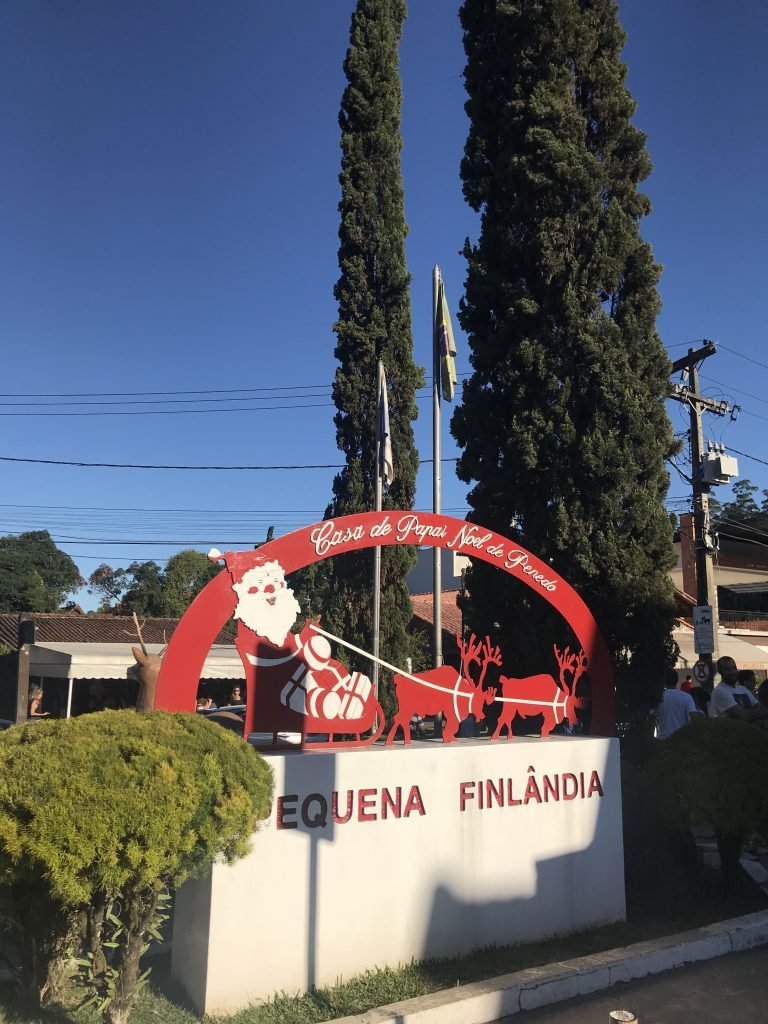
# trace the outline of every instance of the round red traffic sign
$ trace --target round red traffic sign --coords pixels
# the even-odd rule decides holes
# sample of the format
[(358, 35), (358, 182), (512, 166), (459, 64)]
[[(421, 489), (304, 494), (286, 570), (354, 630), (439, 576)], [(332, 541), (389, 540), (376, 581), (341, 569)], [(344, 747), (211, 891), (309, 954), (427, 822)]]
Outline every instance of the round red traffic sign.
[(692, 670), (694, 679), (698, 684), (703, 684), (709, 681), (710, 677), (711, 663), (703, 660), (699, 660), (694, 665)]

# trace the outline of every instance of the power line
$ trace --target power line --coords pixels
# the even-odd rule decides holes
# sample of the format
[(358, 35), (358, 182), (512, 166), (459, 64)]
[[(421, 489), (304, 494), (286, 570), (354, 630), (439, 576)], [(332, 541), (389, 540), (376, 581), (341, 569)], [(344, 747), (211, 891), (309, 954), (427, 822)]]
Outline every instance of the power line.
[(754, 418), (757, 418), (761, 420), (768, 421), (768, 417), (752, 412), (747, 409), (741, 409), (745, 414), (750, 416)]
[(291, 405), (240, 407), (224, 409), (185, 409), (163, 410), (110, 411), (88, 412), (0, 412), (1, 417), (74, 417), (129, 416), (140, 416), (175, 415), (192, 414), (196, 415), (247, 412), (258, 412), (286, 410), (300, 410), (314, 408), (328, 408), (333, 407), (333, 403), (314, 403)]
[[(200, 395), (241, 395), (267, 392), (304, 391), (322, 388), (327, 390), (331, 385), (326, 383), (308, 385), (268, 386), (253, 388), (189, 390), (122, 392), (54, 393), (0, 393), (0, 398), (26, 398), (33, 399), (56, 398), (127, 398), (134, 397), (138, 399), (155, 398), (163, 396)], [(458, 373), (458, 377), (470, 376), (469, 372)], [(428, 385), (417, 390), (432, 390)], [(432, 381), (431, 375), (425, 375), (425, 380)], [(141, 404), (138, 401), (118, 404)], [(204, 399), (188, 399), (189, 402)], [(70, 403), (50, 403), (57, 405)], [(88, 404), (86, 403), (71, 403), (75, 404)], [(227, 399), (218, 399), (219, 402)]]
[(280, 400), (303, 400), (307, 398), (331, 398), (330, 392), (324, 391), (305, 395), (269, 395), (249, 397), (197, 398), (182, 399), (178, 398), (135, 399), (127, 401), (114, 401), (105, 399), (82, 401), (70, 401), (0, 402), (0, 408), (7, 408), (19, 406), (30, 407), (34, 409), (55, 406), (116, 406), (188, 404), (196, 403), (201, 404), (225, 403), (237, 400), (241, 401), (264, 402)]
[(166, 512), (179, 513), (222, 514), (269, 515), (285, 513), (295, 514), (315, 514), (320, 510), (314, 509), (261, 509), (257, 510), (247, 509), (214, 509), (162, 508), (124, 507), (74, 506), (54, 505), (50, 506), (42, 505), (26, 505), (10, 503), (0, 503), (0, 508), (47, 510), (51, 509), (73, 511), (101, 511), (111, 513), (117, 512), (162, 513)]
[[(291, 410), (301, 410), (319, 408), (334, 408), (334, 402), (307, 403), (302, 401), (297, 404), (286, 405), (233, 407), (229, 408), (204, 408), (119, 410), (114, 409), (82, 412), (61, 411), (45, 412), (36, 411), (43, 405), (61, 405), (65, 404), (84, 405), (106, 405), (123, 404), (127, 405), (142, 404), (169, 404), (165, 402), (132, 402), (120, 403), (102, 402), (80, 403), (42, 403), (32, 406), (26, 411), (0, 412), (0, 417), (77, 417), (187, 415), (193, 415)], [(416, 394), (416, 400), (421, 401), (432, 397), (425, 389), (420, 389), (425, 394)], [(271, 398), (255, 399), (242, 399), (249, 401), (273, 401), (277, 396)], [(232, 399), (206, 399), (199, 401), (222, 402)], [(0, 408), (6, 408), (10, 405), (29, 403), (0, 403)], [(302, 396), (289, 395), (284, 397), (297, 399)]]
[[(162, 470), (209, 471), (257, 471), (343, 469), (345, 464), (306, 464), (284, 465), (202, 465), (204, 466), (157, 464), (118, 464), (95, 462), (41, 459), (0, 456), (0, 462), (52, 465), (87, 468)], [(440, 459), (444, 463), (457, 462), (457, 457)], [(432, 459), (419, 460), (419, 465), (432, 464)]]
[(768, 465), (768, 461), (743, 452), (731, 447), (726, 445), (725, 447), (727, 451), (728, 451), (764, 465)]
[(105, 398), (115, 398), (162, 396), (228, 394), (258, 393), (270, 391), (298, 391), (329, 387), (327, 383), (310, 385), (270, 386), (254, 388), (220, 389), (124, 392), (115, 393), (111, 392), (65, 393), (0, 393), (0, 398), (92, 398), (98, 395)]
[(758, 401), (764, 404), (768, 404), (768, 400), (752, 394), (732, 385), (707, 377), (704, 375), (700, 375), (700, 379), (708, 381), (727, 391), (732, 391)]
[[(743, 522), (726, 517), (721, 517), (717, 518), (717, 523), (724, 523), (731, 527), (738, 528), (748, 534), (753, 534), (758, 537), (763, 537), (768, 538), (768, 531), (758, 529)], [(750, 540), (750, 537), (742, 537), (737, 539)], [(734, 539), (736, 535), (728, 535)], [(759, 511), (757, 514), (760, 515)]]
[(212, 465), (204, 466), (157, 464), (117, 464), (94, 462), (40, 459), (0, 456), (0, 461), (4, 462), (51, 465), (91, 468), (162, 470), (215, 471), (260, 471), (283, 470), (332, 469), (342, 469), (344, 464), (269, 465), (242, 465), (218, 466)]
[(718, 347), (723, 349), (738, 357), (750, 362), (763, 368), (768, 369), (768, 364), (764, 363), (742, 353), (722, 343), (718, 343)]
[(163, 539), (159, 540), (143, 539), (116, 539), (100, 538), (90, 539), (74, 537), (63, 534), (54, 534), (51, 539), (72, 546), (90, 545), (119, 546), (206, 546), (214, 542), (223, 545), (253, 545), (254, 541), (253, 537), (243, 540), (226, 539), (213, 535), (207, 538), (192, 540), (173, 540)]
[(736, 535), (727, 533), (721, 530), (717, 530), (720, 536), (730, 539), (758, 545), (761, 546), (768, 547), (768, 543), (751, 538)]

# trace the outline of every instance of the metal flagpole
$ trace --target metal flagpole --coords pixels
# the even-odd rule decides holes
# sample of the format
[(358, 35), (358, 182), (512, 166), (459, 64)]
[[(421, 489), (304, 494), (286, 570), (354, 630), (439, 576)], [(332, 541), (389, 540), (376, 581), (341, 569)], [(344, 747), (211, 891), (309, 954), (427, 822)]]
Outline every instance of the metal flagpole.
[[(373, 635), (372, 639), (373, 657), (373, 679), (374, 695), (378, 701), (379, 691), (379, 660), (380, 604), (381, 559), (381, 547), (377, 545), (374, 549), (373, 617)], [(376, 389), (376, 456), (375, 479), (375, 511), (380, 512), (382, 508), (382, 446), (384, 442), (382, 435), (382, 378), (385, 371), (380, 361), (377, 368)]]
[[(436, 336), (436, 330), (440, 269), (436, 264), (433, 269), (432, 288), (432, 321), (430, 334), (433, 353), (433, 512), (438, 515), (441, 511), (441, 470), (440, 413), (441, 409), (440, 388), (441, 365)], [(434, 666), (438, 667), (443, 664), (442, 647), (441, 596), (442, 591), (441, 572), (441, 549), (436, 546), (433, 550), (433, 620), (434, 624), (433, 643), (433, 654)]]

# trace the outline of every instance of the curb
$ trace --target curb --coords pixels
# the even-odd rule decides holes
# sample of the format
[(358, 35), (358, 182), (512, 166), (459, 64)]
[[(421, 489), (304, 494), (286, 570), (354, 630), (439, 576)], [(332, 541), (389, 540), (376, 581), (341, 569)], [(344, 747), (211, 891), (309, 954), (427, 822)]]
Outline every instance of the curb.
[(720, 922), (690, 931), (549, 965), (524, 970), (372, 1009), (364, 1013), (336, 1019), (333, 1024), (487, 1024), (523, 1011), (554, 1004), (575, 997), (609, 989), (618, 983), (630, 981), (665, 972), (684, 965), (750, 949), (768, 943), (768, 910)]

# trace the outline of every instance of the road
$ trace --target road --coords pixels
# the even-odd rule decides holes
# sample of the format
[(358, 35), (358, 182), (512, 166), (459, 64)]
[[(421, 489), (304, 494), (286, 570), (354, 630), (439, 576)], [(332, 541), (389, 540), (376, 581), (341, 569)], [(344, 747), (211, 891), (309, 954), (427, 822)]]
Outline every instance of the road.
[(736, 1024), (743, 1021), (764, 1024), (768, 1021), (768, 946), (742, 953), (730, 955), (615, 987), (609, 990), (537, 1010), (524, 1012), (505, 1019), (506, 1024), (608, 1024), (610, 1011), (617, 1009), (630, 1010), (637, 1016), (638, 1024)]

